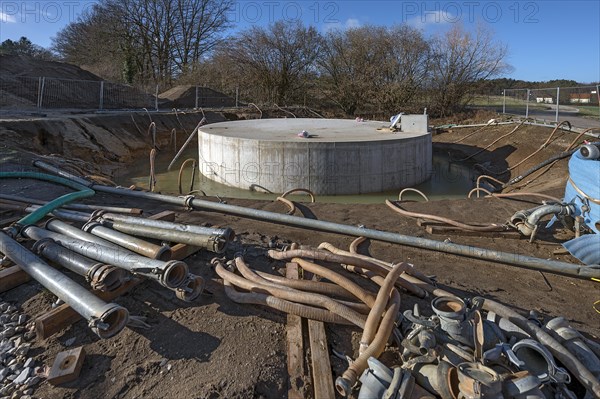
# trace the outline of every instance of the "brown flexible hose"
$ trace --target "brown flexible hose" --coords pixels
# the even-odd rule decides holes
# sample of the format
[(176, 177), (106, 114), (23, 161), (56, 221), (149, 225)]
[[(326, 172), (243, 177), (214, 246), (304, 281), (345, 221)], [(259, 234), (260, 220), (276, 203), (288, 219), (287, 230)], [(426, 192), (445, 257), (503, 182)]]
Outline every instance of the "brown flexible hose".
[(326, 295), (330, 295), (346, 299), (356, 299), (353, 295), (341, 287), (331, 283), (309, 280), (299, 280), (289, 279), (284, 277), (258, 271), (253, 269), (253, 271), (265, 280), (299, 290), (312, 292)]
[(477, 191), (482, 191), (486, 193), (488, 197), (504, 198), (519, 197), (537, 197), (550, 200), (557, 202), (562, 202), (562, 200), (556, 197), (540, 193), (528, 192), (495, 193), (491, 193), (491, 192), (483, 188), (479, 187), (480, 188), (475, 188), (471, 190), (466, 197), (470, 199), (472, 194)]
[(394, 323), (400, 306), (400, 296), (397, 290), (393, 288), (389, 305), (382, 319), (378, 330), (372, 342), (355, 361), (351, 363), (347, 370), (342, 375), (336, 379), (336, 388), (341, 395), (347, 396), (357, 379), (368, 366), (367, 361), (370, 357), (378, 357), (382, 353), (394, 327)]
[(358, 246), (367, 240), (367, 238), (361, 236), (352, 241), (352, 242), (349, 247), (349, 252), (351, 252), (353, 254), (358, 254)]
[(467, 138), (472, 136), (488, 127), (492, 125), (495, 120), (491, 120), (491, 121), (486, 124), (486, 125), (481, 127), (473, 132), (454, 142), (451, 144), (455, 144), (460, 142), (466, 139)]
[(291, 194), (295, 192), (302, 192), (306, 193), (310, 196), (312, 204), (313, 203), (315, 202), (315, 196), (313, 192), (307, 189), (301, 188), (294, 188), (296, 189), (292, 189), (285, 192), (281, 195), (281, 198), (285, 198), (286, 196)]
[(496, 231), (505, 231), (507, 226), (503, 225), (495, 224), (490, 224), (486, 226), (475, 226), (456, 221), (451, 219), (435, 215), (407, 211), (401, 208), (397, 205), (386, 199), (385, 203), (389, 208), (402, 215), (415, 218), (421, 218), (443, 222), (445, 223), (464, 230), (473, 231), (491, 232)]
[(564, 124), (568, 124), (570, 128), (571, 126), (570, 122), (566, 121), (561, 121), (563, 122), (558, 123), (544, 143), (536, 150), (516, 164), (508, 168), (506, 171), (510, 171), (514, 169), (532, 157), (546, 147), (550, 142), (550, 141), (557, 131), (560, 126)]
[(232, 300), (237, 303), (261, 305), (281, 311), (285, 313), (292, 314), (309, 319), (321, 321), (321, 322), (352, 325), (345, 319), (327, 310), (322, 309), (287, 301), (273, 296), (260, 293), (252, 292), (246, 293), (238, 292), (228, 280), (224, 280), (224, 286), (226, 295)]
[(569, 145), (565, 151), (569, 151), (575, 146), (582, 136), (588, 132), (598, 128), (596, 128), (592, 127), (585, 130), (580, 133), (579, 134)]
[(375, 305), (376, 296), (364, 289), (354, 282), (347, 278), (333, 271), (322, 266), (300, 258), (293, 258), (292, 262), (297, 263), (301, 268), (314, 274), (318, 275), (327, 279), (347, 290), (360, 300), (371, 308)]
[(395, 282), (403, 271), (401, 267), (397, 267), (393, 266), (392, 269), (386, 277), (378, 292), (375, 302), (368, 316), (360, 343), (359, 350), (359, 356), (363, 353), (371, 343), (379, 326), (379, 323), (384, 312), (392, 291), (394, 287)]
[(149, 191), (154, 192), (156, 184), (155, 168), (156, 148), (152, 148), (150, 152), (150, 163), (149, 184)]
[(192, 165), (192, 173), (190, 183), (190, 189), (187, 191), (189, 192), (193, 191), (194, 182), (195, 178), (196, 164), (197, 166), (196, 160), (193, 158), (188, 158), (181, 164), (178, 176), (178, 190), (180, 195), (184, 194), (182, 186), (182, 179), (184, 170), (187, 164), (191, 163)]
[(525, 118), (521, 123), (516, 126), (513, 130), (506, 134), (499, 137), (491, 143), (485, 147), (474, 153), (466, 157), (461, 159), (453, 160), (454, 161), (460, 162), (465, 161), (477, 155), (486, 150), (496, 143), (502, 139), (511, 135), (517, 131), (519, 127), (520, 127), (526, 122)]
[(276, 200), (288, 206), (289, 209), (287, 213), (289, 215), (295, 214), (296, 208), (295, 204), (291, 201), (283, 197), (277, 197)]
[(223, 266), (220, 260), (215, 258), (212, 262), (215, 266), (215, 271), (222, 279), (227, 280), (236, 286), (248, 291), (266, 293), (285, 300), (321, 307), (339, 315), (357, 326), (364, 328), (366, 320), (365, 316), (326, 296), (318, 294), (307, 293), (289, 288), (282, 288), (250, 281), (233, 273), (226, 270)]

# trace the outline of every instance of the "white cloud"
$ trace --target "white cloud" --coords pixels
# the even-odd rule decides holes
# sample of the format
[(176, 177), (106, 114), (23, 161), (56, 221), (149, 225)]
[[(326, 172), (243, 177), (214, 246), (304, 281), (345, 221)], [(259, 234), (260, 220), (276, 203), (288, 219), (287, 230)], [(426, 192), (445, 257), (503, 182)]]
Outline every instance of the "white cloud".
[(359, 19), (355, 18), (349, 18), (344, 22), (343, 23), (339, 21), (338, 22), (326, 23), (324, 25), (324, 31), (329, 32), (327, 31), (338, 30), (344, 30), (358, 28), (361, 26)]
[(16, 16), (7, 14), (1, 11), (0, 12), (0, 23), (15, 23), (17, 22), (15, 17)]
[(434, 11), (426, 11), (421, 14), (423, 15), (416, 16), (407, 20), (406, 23), (416, 28), (425, 28), (431, 25), (442, 25), (447, 24), (451, 22), (456, 22), (457, 18), (452, 14), (446, 11), (440, 10)]

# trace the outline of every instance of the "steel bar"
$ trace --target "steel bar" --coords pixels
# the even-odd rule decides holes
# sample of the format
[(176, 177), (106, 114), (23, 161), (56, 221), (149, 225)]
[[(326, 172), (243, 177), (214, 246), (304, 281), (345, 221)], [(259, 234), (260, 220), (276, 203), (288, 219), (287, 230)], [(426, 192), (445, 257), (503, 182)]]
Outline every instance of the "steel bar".
[(62, 246), (75, 252), (92, 259), (128, 270), (132, 273), (141, 275), (151, 279), (157, 280), (160, 284), (170, 289), (174, 289), (180, 286), (186, 281), (188, 274), (188, 268), (186, 264), (180, 261), (174, 261), (165, 262), (153, 259), (146, 258), (126, 250), (112, 248), (100, 245), (39, 228), (35, 226), (28, 226), (22, 230), (22, 234), (27, 237), (36, 240), (40, 240), (46, 238), (50, 238)]
[[(337, 223), (282, 214), (227, 204), (213, 202), (190, 197), (184, 198), (114, 187), (110, 187), (87, 182), (94, 190), (114, 194), (159, 201), (174, 205), (188, 208), (209, 210), (297, 227), (330, 232), (357, 237), (361, 236), (382, 241), (451, 254), (507, 264), (532, 269), (562, 274), (585, 279), (592, 278), (600, 278), (600, 265), (582, 266), (564, 262), (543, 259), (515, 253), (510, 253), (494, 250), (404, 235), (398, 233), (382, 231)], [(40, 161), (34, 161), (35, 166), (61, 175), (67, 178), (73, 177), (77, 182), (86, 182), (85, 180)]]
[(54, 262), (84, 277), (89, 282), (93, 289), (101, 291), (112, 291), (118, 288), (128, 280), (126, 270), (109, 265), (103, 264), (79, 254), (61, 246), (50, 239), (45, 239), (37, 241), (32, 250), (46, 259)]
[(146, 257), (165, 261), (170, 259), (171, 255), (171, 248), (165, 245), (157, 245), (112, 229), (104, 226), (102, 224), (95, 222), (89, 222), (82, 227), (82, 230), (86, 232), (111, 242), (131, 251)]
[(108, 338), (115, 335), (123, 329), (127, 323), (129, 316), (127, 309), (112, 303), (108, 304), (85, 289), (63, 274), (40, 259), (33, 253), (18, 243), (3, 232), (0, 232), (0, 251), (32, 277), (55, 295), (66, 303), (87, 320), (91, 329), (102, 338)]
[(107, 247), (119, 250), (124, 250), (124, 249), (113, 243), (91, 234), (80, 229), (76, 227), (57, 219), (51, 219), (47, 221), (44, 227), (48, 230), (65, 235), (66, 236), (77, 239), (97, 244)]
[[(62, 206), (61, 209), (68, 209), (82, 211), (90, 211), (101, 210), (109, 212), (128, 214), (134, 214), (138, 215), (142, 213), (142, 210), (138, 208), (133, 208), (109, 206), (72, 203)], [(23, 197), (16, 195), (0, 193), (0, 199), (3, 199), (20, 202), (35, 205), (45, 205), (48, 201)]]

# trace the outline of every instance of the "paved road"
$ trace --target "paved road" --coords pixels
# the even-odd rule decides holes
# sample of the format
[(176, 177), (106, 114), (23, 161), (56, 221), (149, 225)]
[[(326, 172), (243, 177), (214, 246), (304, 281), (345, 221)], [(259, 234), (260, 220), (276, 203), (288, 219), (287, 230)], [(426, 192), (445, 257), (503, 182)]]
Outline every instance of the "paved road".
[[(575, 127), (587, 129), (587, 128), (596, 127), (600, 128), (600, 116), (596, 117), (595, 119), (574, 115), (573, 114), (578, 112), (578, 109), (573, 107), (561, 105), (559, 111), (559, 121), (567, 120)], [(555, 122), (556, 110), (554, 109), (549, 109), (529, 108), (529, 117), (535, 118), (541, 121), (551, 122)], [(525, 109), (521, 107), (512, 107), (506, 106), (506, 113), (525, 117)], [(480, 107), (483, 108), (493, 108), (497, 113), (502, 113), (502, 107), (490, 106), (492, 107)]]

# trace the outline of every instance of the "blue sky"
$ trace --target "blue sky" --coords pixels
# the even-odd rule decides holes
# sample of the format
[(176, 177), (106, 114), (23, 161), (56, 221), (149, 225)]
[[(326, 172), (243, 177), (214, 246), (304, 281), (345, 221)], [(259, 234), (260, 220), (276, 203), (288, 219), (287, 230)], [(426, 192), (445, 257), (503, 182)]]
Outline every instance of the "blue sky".
[[(518, 79), (541, 81), (556, 79), (572, 79), (581, 82), (600, 81), (600, 2), (596, 0), (582, 1), (410, 1), (378, 1), (356, 0), (323, 1), (307, 0), (286, 1), (274, 0), (243, 0), (237, 2), (230, 15), (236, 29), (243, 29), (254, 24), (265, 25), (280, 19), (294, 20), (299, 18), (306, 24), (316, 25), (322, 32), (334, 28), (343, 29), (367, 24), (386, 25), (405, 23), (421, 29), (427, 36), (442, 33), (456, 23), (461, 23), (469, 29), (479, 23), (488, 24), (496, 34), (497, 39), (509, 45), (508, 63), (515, 68), (507, 77)], [(70, 21), (74, 21), (81, 12), (91, 7), (94, 1), (24, 1), (0, 0), (0, 40), (17, 39), (21, 36), (27, 36), (35, 43), (45, 47), (51, 44), (50, 38)]]

